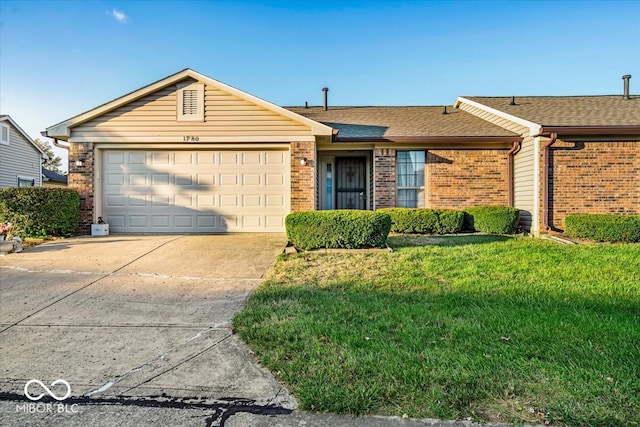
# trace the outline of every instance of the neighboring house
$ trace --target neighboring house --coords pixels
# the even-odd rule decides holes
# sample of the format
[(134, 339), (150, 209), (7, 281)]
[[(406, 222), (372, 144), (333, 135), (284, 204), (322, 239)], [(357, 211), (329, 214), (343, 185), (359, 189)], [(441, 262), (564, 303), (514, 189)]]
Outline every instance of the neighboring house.
[(640, 214), (640, 96), (629, 96), (627, 78), (624, 96), (502, 97), (459, 97), (454, 106), (517, 133), (523, 138), (521, 149), (515, 156), (514, 193), (514, 206), (521, 210), (522, 223), (535, 234), (548, 231), (563, 231), (565, 217), (570, 214), (585, 213), (609, 213)]
[(43, 175), (43, 186), (48, 187), (66, 187), (68, 182), (67, 176), (55, 172), (44, 168), (42, 169)]
[(9, 187), (38, 186), (42, 186), (42, 164), (44, 160), (48, 160), (48, 156), (36, 144), (18, 125), (9, 115), (0, 115), (0, 188)]
[[(558, 168), (560, 159), (570, 165), (564, 169), (570, 176), (573, 167), (584, 168), (582, 157), (565, 159), (558, 149), (568, 143), (578, 152), (569, 134), (557, 131), (564, 122), (535, 121), (538, 117), (521, 108), (515, 117), (500, 105), (490, 106), (490, 99), (499, 103), (506, 98), (458, 98), (454, 107), (340, 107), (328, 106), (318, 107), (283, 108), (187, 69), (46, 129), (47, 136), (69, 142), (69, 185), (81, 192), (81, 230), (87, 232), (91, 223), (102, 217), (114, 232), (179, 232), (284, 231), (284, 219), (289, 212), (320, 209), (374, 209), (394, 206), (460, 209), (481, 204), (511, 205), (523, 209), (523, 226), (537, 234), (542, 228), (542, 162)], [(581, 204), (570, 198), (571, 212), (618, 211), (638, 213), (638, 147), (640, 98), (619, 99), (625, 109), (624, 122), (611, 121), (619, 104), (602, 105), (605, 122), (588, 128), (595, 132), (582, 139), (614, 141), (598, 146), (617, 151), (620, 143), (634, 166), (620, 169), (631, 183), (629, 195), (604, 203)], [(555, 212), (552, 225), (562, 226), (559, 198), (565, 196), (572, 184), (558, 169), (549, 185), (549, 212)], [(597, 158), (589, 147), (590, 168), (621, 168), (619, 159)], [(585, 121), (571, 126), (583, 126), (591, 119), (585, 112), (574, 114)], [(556, 138), (550, 150), (542, 147), (546, 138)], [(625, 140), (606, 135), (619, 135), (623, 126)], [(524, 98), (517, 98), (516, 105), (525, 106)], [(550, 109), (545, 104), (534, 111)], [(565, 100), (573, 97), (543, 98)], [(541, 98), (525, 98), (532, 103)]]

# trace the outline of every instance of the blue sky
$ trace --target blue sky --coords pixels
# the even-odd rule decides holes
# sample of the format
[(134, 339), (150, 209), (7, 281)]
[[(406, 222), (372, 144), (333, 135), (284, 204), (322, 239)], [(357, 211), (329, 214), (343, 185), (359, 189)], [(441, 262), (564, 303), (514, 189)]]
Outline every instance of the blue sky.
[(321, 87), (328, 86), (331, 105), (452, 105), (458, 95), (508, 96), (513, 95), (577, 95), (622, 93), (622, 74), (632, 74), (631, 92), (640, 93), (640, 1), (498, 2), (470, 1), (445, 2), (435, 1), (129, 1), (0, 1), (0, 114), (10, 114), (33, 139), (45, 128), (187, 67), (281, 106), (322, 103)]

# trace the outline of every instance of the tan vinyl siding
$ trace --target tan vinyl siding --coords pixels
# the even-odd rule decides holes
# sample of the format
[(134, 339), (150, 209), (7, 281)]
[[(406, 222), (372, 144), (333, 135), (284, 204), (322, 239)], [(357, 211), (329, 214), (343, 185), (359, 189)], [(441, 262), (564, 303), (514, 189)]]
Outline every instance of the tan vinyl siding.
[(42, 186), (41, 155), (32, 144), (28, 141), (7, 121), (3, 121), (2, 123), (9, 126), (10, 132), (9, 145), (0, 144), (0, 188), (17, 186), (17, 176), (34, 178), (36, 186)]
[(534, 181), (535, 177), (534, 170), (534, 138), (530, 137), (526, 137), (522, 143), (521, 150), (514, 156), (514, 206), (521, 210), (520, 225), (530, 230), (535, 202), (534, 191)]
[(520, 225), (530, 231), (535, 202), (534, 185), (535, 178), (534, 163), (534, 141), (533, 137), (529, 136), (530, 129), (527, 127), (477, 107), (463, 103), (458, 107), (462, 110), (470, 113), (491, 123), (495, 124), (520, 135), (524, 138), (520, 151), (514, 156), (514, 207), (521, 209)]
[(211, 86), (205, 87), (205, 122), (177, 122), (177, 109), (176, 86), (171, 86), (139, 99), (95, 119), (72, 128), (72, 138), (113, 137), (116, 143), (118, 137), (179, 137), (185, 135), (196, 135), (200, 137), (274, 136), (283, 135), (310, 135), (311, 129), (307, 126)]

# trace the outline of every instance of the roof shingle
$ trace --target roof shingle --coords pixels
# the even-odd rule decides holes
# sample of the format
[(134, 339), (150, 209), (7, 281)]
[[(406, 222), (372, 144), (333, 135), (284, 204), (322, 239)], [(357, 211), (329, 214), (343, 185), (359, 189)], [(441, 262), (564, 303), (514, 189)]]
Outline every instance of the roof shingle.
[(468, 96), (462, 97), (467, 99), (520, 118), (546, 127), (563, 126), (640, 126), (640, 95), (632, 96), (628, 99), (624, 99), (621, 95), (607, 95), (605, 96), (551, 96), (515, 97), (515, 105), (510, 105), (512, 97), (482, 97)]
[(417, 138), (422, 137), (428, 138), (433, 137), (510, 137), (518, 135), (463, 111), (448, 106), (448, 114), (442, 114), (443, 106), (386, 106), (382, 107), (368, 106), (330, 106), (326, 111), (321, 107), (284, 107), (289, 110), (308, 118), (339, 130), (338, 139), (362, 138), (381, 139), (387, 139), (413, 137)]

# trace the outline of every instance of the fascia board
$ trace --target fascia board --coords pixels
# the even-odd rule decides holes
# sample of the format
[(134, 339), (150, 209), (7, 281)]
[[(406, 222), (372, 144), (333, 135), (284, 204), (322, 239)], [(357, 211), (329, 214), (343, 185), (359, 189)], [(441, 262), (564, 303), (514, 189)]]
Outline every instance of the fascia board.
[(542, 126), (538, 124), (504, 112), (477, 102), (468, 99), (463, 97), (458, 97), (454, 105), (457, 109), (461, 103), (463, 103), (483, 110), (513, 122), (529, 128), (530, 135), (535, 135), (539, 134)]

